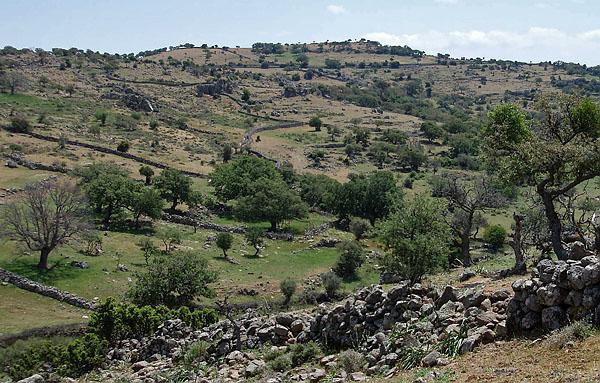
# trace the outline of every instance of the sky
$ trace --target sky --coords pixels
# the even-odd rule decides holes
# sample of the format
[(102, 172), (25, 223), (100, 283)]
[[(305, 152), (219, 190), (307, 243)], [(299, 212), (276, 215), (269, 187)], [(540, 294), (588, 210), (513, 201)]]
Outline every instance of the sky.
[(89, 49), (102, 52), (129, 53), (185, 43), (249, 47), (255, 42), (289, 42), (336, 41), (365, 38), (393, 45), (407, 45), (431, 54), (448, 53), (453, 57), (475, 57), (533, 61), (565, 61), (600, 66), (600, 0), (295, 0), (14, 0), (2, 0), (0, 6), (3, 16), (0, 25), (0, 46), (52, 48), (56, 47)]

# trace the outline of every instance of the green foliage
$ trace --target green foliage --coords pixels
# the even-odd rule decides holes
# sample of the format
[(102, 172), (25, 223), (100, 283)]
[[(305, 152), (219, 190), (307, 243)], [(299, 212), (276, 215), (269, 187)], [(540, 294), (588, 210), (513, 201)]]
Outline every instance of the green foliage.
[(399, 205), (397, 209), (379, 226), (380, 238), (390, 252), (385, 256), (384, 265), (386, 270), (399, 275), (404, 278), (409, 279), (412, 283), (419, 282), (424, 275), (434, 270), (443, 264), (444, 260), (448, 253), (448, 245), (450, 238), (448, 228), (443, 218), (444, 207), (440, 202), (420, 194), (411, 202), (405, 202)]
[(255, 227), (251, 226), (246, 228), (245, 235), (246, 240), (249, 244), (253, 246), (255, 250), (254, 256), (258, 256), (261, 247), (264, 243), (264, 230), (259, 227)]
[(321, 349), (317, 343), (313, 341), (311, 341), (303, 344), (299, 343), (293, 344), (289, 346), (289, 351), (291, 355), (291, 361), (293, 367), (297, 367), (309, 362), (313, 361), (319, 357), (322, 353)]
[(321, 281), (326, 293), (329, 298), (334, 298), (337, 294), (338, 291), (341, 286), (342, 279), (334, 272), (327, 272), (320, 275)]
[(15, 381), (24, 379), (40, 371), (45, 364), (50, 364), (59, 359), (62, 349), (68, 341), (64, 339), (46, 339), (20, 340), (5, 348), (0, 348), (0, 371), (14, 379)]
[(17, 115), (10, 118), (10, 124), (9, 128), (11, 132), (18, 133), (27, 133), (31, 131), (31, 125), (29, 121), (25, 117)]
[(381, 138), (384, 141), (394, 145), (401, 145), (405, 143), (407, 141), (408, 137), (406, 133), (398, 129), (386, 129), (383, 133)]
[(92, 313), (88, 327), (88, 332), (95, 334), (111, 343), (124, 339), (139, 338), (152, 335), (163, 322), (173, 319), (180, 319), (192, 328), (197, 330), (214, 323), (218, 320), (218, 314), (212, 309), (201, 309), (190, 311), (186, 306), (175, 310), (162, 306), (140, 306), (124, 303), (117, 303), (114, 298), (108, 298)]
[(222, 154), (223, 162), (225, 163), (231, 160), (233, 152), (232, 146), (230, 144), (226, 143), (227, 144), (223, 145)]
[(249, 102), (251, 98), (251, 94), (249, 90), (246, 87), (244, 90), (243, 88), (241, 99), (245, 102)]
[(150, 119), (149, 125), (150, 129), (155, 130), (157, 129), (159, 124), (157, 120), (153, 119), (151, 121)]
[(141, 216), (143, 215), (153, 219), (157, 219), (161, 217), (164, 202), (158, 190), (147, 187), (143, 187), (133, 191), (129, 205), (129, 207), (134, 217), (136, 224), (138, 223)]
[(194, 252), (175, 252), (168, 255), (161, 255), (153, 256), (146, 271), (136, 274), (136, 279), (127, 294), (133, 303), (140, 305), (164, 305), (172, 308), (191, 304), (196, 296), (200, 295), (209, 297), (214, 294), (209, 284), (217, 280), (217, 274), (208, 269), (207, 260)]
[(141, 120), (141, 116), (142, 117), (141, 113), (137, 112), (132, 112), (131, 114), (131, 118), (132, 118), (137, 121)]
[(483, 235), (483, 238), (485, 242), (489, 244), (493, 248), (491, 249), (497, 250), (502, 247), (506, 239), (507, 233), (505, 228), (500, 225), (490, 225), (485, 228)]
[(141, 185), (129, 178), (121, 172), (111, 173), (113, 172), (103, 172), (100, 166), (98, 175), (94, 175), (95, 169), (87, 169), (83, 175), (83, 179), (95, 177), (83, 185), (90, 202), (97, 212), (103, 214), (103, 222), (105, 226), (109, 225), (113, 216), (121, 213), (123, 209), (129, 206), (132, 200), (134, 190), (138, 190)]
[(393, 205), (397, 200), (401, 199), (402, 194), (396, 183), (395, 176), (390, 172), (378, 171), (365, 175), (350, 175), (350, 181), (342, 185), (338, 190), (335, 197), (333, 211), (341, 217), (357, 216), (368, 219), (373, 225), (377, 219), (384, 218), (390, 212)]
[(104, 362), (108, 348), (108, 342), (94, 334), (88, 333), (82, 337), (78, 338), (66, 345), (60, 356), (60, 365), (59, 370), (63, 375), (72, 376), (79, 376), (98, 367)]
[(154, 171), (150, 166), (146, 165), (142, 165), (139, 169), (139, 174), (145, 177), (145, 184), (149, 186), (152, 182), (152, 178), (154, 175)]
[(333, 269), (335, 273), (342, 278), (347, 279), (356, 277), (356, 273), (365, 260), (366, 259), (364, 250), (357, 241), (343, 241), (336, 246), (340, 254), (336, 264)]
[(268, 221), (271, 225), (271, 230), (276, 230), (278, 225), (285, 220), (307, 217), (308, 213), (307, 205), (303, 202), (296, 192), (290, 189), (288, 185), (279, 178), (273, 179), (261, 178), (249, 184), (250, 195), (239, 198), (234, 209), (234, 214), (243, 221), (254, 222)]
[(319, 174), (320, 175), (307, 173), (298, 176), (297, 180), (297, 184), (302, 200), (312, 207), (316, 207), (326, 211), (332, 211), (335, 201), (336, 196), (341, 185), (338, 181), (325, 175)]
[(357, 241), (361, 240), (370, 231), (372, 227), (368, 220), (363, 219), (358, 217), (352, 217), (349, 226), (349, 230), (354, 236)]
[(198, 367), (198, 363), (204, 361), (208, 353), (209, 343), (204, 341), (199, 341), (191, 344), (187, 347), (184, 353), (182, 360), (183, 366), (188, 370), (193, 370)]
[(257, 180), (261, 178), (274, 179), (281, 179), (281, 175), (277, 170), (274, 163), (270, 161), (256, 157), (250, 156), (243, 156), (235, 160), (217, 167), (211, 174), (211, 185), (214, 187), (216, 196), (223, 201), (227, 201), (241, 197), (251, 195), (251, 185)]
[(113, 125), (114, 123), (115, 128), (126, 131), (134, 131), (137, 127), (137, 120), (136, 120), (129, 116), (126, 116), (118, 114), (119, 115), (114, 115), (114, 120)]
[(317, 116), (313, 116), (309, 121), (309, 126), (315, 128), (316, 131), (320, 131), (322, 126), (322, 122), (320, 118)]
[(191, 187), (192, 185), (192, 180), (178, 170), (169, 168), (163, 170), (158, 177), (155, 178), (154, 185), (159, 191), (162, 197), (171, 203), (171, 209), (174, 210), (180, 202), (190, 203), (194, 198), (194, 194)]
[(420, 127), (420, 130), (427, 139), (431, 142), (444, 136), (444, 130), (438, 125), (432, 122), (428, 121), (423, 123), (422, 123)]
[(287, 306), (291, 300), (292, 297), (296, 290), (297, 285), (295, 280), (289, 279), (284, 279), (280, 284), (280, 290), (284, 297), (285, 298), (284, 305)]
[(287, 354), (282, 354), (277, 356), (268, 362), (267, 366), (274, 371), (281, 372), (289, 371), (292, 367), (291, 355), (286, 353)]
[(120, 142), (117, 147), (117, 151), (124, 153), (128, 151), (130, 147), (130, 145), (128, 141), (124, 140)]
[(217, 235), (216, 242), (217, 247), (221, 249), (223, 252), (224, 257), (228, 256), (227, 255), (226, 252), (231, 248), (233, 241), (233, 235), (227, 232), (222, 232)]

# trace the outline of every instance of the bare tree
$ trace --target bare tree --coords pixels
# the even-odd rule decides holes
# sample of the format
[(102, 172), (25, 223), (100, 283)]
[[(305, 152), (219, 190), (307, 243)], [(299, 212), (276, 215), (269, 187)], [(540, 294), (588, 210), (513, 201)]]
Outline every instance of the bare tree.
[(81, 191), (75, 184), (64, 181), (48, 181), (27, 186), (21, 201), (8, 205), (4, 213), (3, 234), (9, 238), (22, 242), (32, 251), (40, 251), (40, 256), (38, 268), (42, 270), (48, 269), (48, 256), (55, 247), (66, 243), (74, 236), (79, 233), (86, 232), (90, 227), (87, 214), (87, 203)]
[(526, 266), (524, 258), (523, 228), (523, 222), (525, 217), (516, 213), (513, 213), (514, 225), (514, 230), (510, 237), (509, 244), (513, 249), (515, 257), (515, 265), (512, 272), (519, 274), (524, 274), (526, 271)]
[(499, 207), (505, 204), (506, 200), (494, 187), (489, 179), (484, 177), (475, 180), (446, 173), (432, 179), (432, 195), (436, 197), (444, 197), (448, 202), (448, 210), (450, 214), (447, 218), (447, 222), (455, 234), (460, 238), (461, 254), (461, 260), (464, 266), (470, 266), (471, 262), (470, 251), (470, 241), (475, 224), (480, 219), (477, 215), (489, 209)]
[(24, 87), (26, 83), (26, 79), (21, 73), (15, 72), (5, 72), (0, 78), (0, 84), (4, 87), (9, 88), (11, 96), (18, 89)]

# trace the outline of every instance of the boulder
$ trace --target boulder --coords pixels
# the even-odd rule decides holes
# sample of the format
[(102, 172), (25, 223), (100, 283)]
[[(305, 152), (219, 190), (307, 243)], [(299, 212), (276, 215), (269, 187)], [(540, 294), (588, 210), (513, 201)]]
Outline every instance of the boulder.
[(567, 274), (567, 279), (569, 283), (569, 287), (578, 290), (583, 289), (586, 285), (584, 278), (584, 268), (578, 265), (574, 265), (568, 269)]
[(441, 353), (437, 351), (432, 351), (424, 357), (422, 358), (421, 363), (424, 367), (432, 367), (437, 365), (438, 364), (438, 360), (442, 357)]
[(559, 306), (551, 306), (553, 307), (548, 307), (542, 310), (541, 317), (541, 321), (544, 328), (551, 331), (559, 328), (565, 325), (568, 320), (565, 313), (564, 309)]
[(541, 305), (548, 306), (554, 306), (563, 303), (566, 297), (567, 293), (566, 291), (555, 284), (551, 283), (547, 285), (540, 287), (537, 291), (537, 296)]
[(35, 374), (29, 377), (18, 381), (17, 383), (43, 383), (46, 381), (42, 376), (38, 374)]

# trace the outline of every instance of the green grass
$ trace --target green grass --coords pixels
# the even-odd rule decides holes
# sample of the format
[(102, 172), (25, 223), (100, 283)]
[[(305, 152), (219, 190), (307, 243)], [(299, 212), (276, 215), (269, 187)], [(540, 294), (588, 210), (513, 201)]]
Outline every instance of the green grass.
[(51, 176), (57, 174), (55, 173), (39, 170), (31, 170), (21, 167), (13, 169), (3, 166), (0, 169), (0, 188), (21, 188), (30, 183), (38, 182)]
[(83, 317), (89, 315), (88, 311), (71, 306), (40, 295), (19, 289), (10, 285), (6, 286), (0, 285), (0, 322), (0, 335), (15, 333), (25, 330), (38, 327), (69, 323), (83, 322), (88, 321)]

